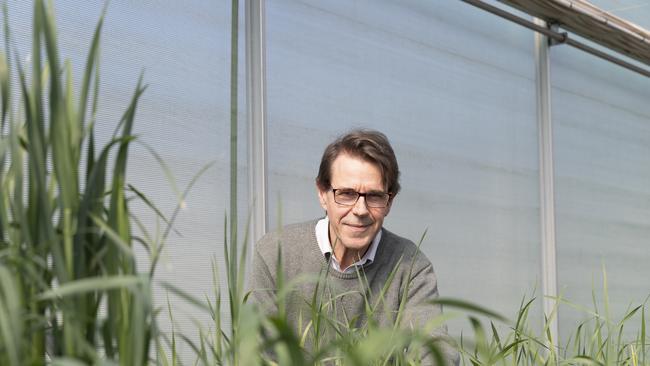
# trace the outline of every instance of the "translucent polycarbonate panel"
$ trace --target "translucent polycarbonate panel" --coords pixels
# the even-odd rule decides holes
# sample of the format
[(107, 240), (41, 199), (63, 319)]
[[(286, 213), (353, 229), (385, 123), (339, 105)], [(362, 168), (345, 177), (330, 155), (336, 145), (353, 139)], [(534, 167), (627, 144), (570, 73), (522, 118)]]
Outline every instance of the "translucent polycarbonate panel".
[[(538, 151), (536, 123), (533, 36), (531, 32), (461, 2), (453, 1), (306, 1), (268, 0), (267, 5), (268, 108), (270, 227), (316, 218), (324, 214), (318, 203), (314, 181), (323, 149), (336, 136), (354, 127), (374, 128), (384, 132), (391, 140), (401, 167), (403, 191), (397, 197), (385, 225), (389, 229), (416, 242), (427, 231), (421, 247), (431, 260), (438, 274), (441, 294), (468, 300), (513, 316), (523, 296), (531, 293), (538, 283), (540, 269)], [(531, 322), (539, 322), (542, 313), (533, 311)]]
[[(110, 139), (134, 92), (140, 74), (147, 87), (138, 106), (133, 133), (138, 136), (130, 150), (127, 181), (148, 197), (165, 216), (171, 217), (177, 205), (181, 206), (156, 270), (154, 299), (156, 307), (162, 309), (157, 318), (163, 332), (171, 330), (165, 290), (160, 286), (160, 282), (169, 282), (202, 301), (207, 297), (214, 297), (211, 265), (213, 257), (218, 267), (223, 268), (224, 219), (229, 207), (230, 165), (230, 1), (143, 2), (118, 0), (108, 2), (101, 43), (99, 112), (95, 126), (98, 145), (102, 145)], [(80, 82), (93, 33), (106, 1), (55, 1), (61, 56), (70, 59), (76, 83)], [(239, 102), (239, 217), (243, 227), (248, 215), (247, 191), (244, 50), (243, 24), (240, 31)], [(32, 1), (9, 1), (8, 7), (15, 46), (22, 61), (27, 65), (30, 59)], [(212, 320), (207, 313), (169, 293), (176, 331), (197, 342), (199, 333), (195, 320), (207, 328)], [(167, 226), (141, 201), (133, 199), (130, 208), (152, 238), (162, 237)], [(143, 246), (136, 246), (140, 271), (148, 271), (149, 258)], [(193, 350), (184, 342), (178, 342), (177, 346), (186, 364), (194, 361)], [(198, 172), (208, 167), (180, 204), (179, 197)], [(134, 234), (145, 237), (133, 221)], [(145, 146), (149, 147), (159, 155), (158, 159)]]
[[(592, 291), (596, 295), (598, 310), (604, 315), (606, 310), (603, 289), (603, 278), (606, 273), (612, 320), (620, 320), (632, 304), (640, 305), (650, 295), (648, 257), (648, 239), (650, 235), (650, 103), (650, 80), (627, 70), (567, 47), (553, 47), (552, 52), (552, 81), (556, 186), (558, 278), (560, 292), (571, 302), (592, 308)], [(587, 313), (563, 305), (560, 315), (560, 332), (564, 341), (577, 329), (578, 322), (589, 317)], [(626, 336), (635, 336), (640, 327), (639, 316), (626, 323), (625, 332)]]

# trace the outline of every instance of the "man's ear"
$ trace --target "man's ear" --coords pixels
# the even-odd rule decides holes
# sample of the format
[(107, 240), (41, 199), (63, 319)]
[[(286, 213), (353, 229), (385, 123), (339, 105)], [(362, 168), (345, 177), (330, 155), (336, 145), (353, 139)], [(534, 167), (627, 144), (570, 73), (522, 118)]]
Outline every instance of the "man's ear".
[(322, 208), (326, 211), (327, 211), (327, 196), (328, 190), (322, 191), (318, 185), (316, 186), (319, 198), (319, 201)]

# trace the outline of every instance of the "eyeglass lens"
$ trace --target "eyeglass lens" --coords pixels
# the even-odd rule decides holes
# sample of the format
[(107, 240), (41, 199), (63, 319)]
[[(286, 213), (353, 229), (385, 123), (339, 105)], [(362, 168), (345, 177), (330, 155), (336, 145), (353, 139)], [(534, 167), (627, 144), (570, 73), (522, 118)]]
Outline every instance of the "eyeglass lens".
[(390, 195), (386, 193), (379, 192), (361, 193), (351, 190), (340, 190), (336, 189), (338, 190), (334, 190), (334, 194), (335, 202), (345, 205), (354, 205), (358, 200), (360, 196), (364, 196), (366, 203), (368, 207), (381, 208), (386, 206), (390, 197)]

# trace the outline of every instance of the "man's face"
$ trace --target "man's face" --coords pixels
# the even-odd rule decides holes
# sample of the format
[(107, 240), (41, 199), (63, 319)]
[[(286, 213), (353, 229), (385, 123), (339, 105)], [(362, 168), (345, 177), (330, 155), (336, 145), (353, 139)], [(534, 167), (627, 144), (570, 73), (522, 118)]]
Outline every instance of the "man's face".
[[(319, 189), (319, 199), (322, 207), (326, 210), (330, 223), (330, 240), (333, 246), (342, 245), (348, 251), (362, 255), (382, 226), (384, 218), (389, 212), (392, 200), (388, 202), (388, 206), (383, 208), (367, 208), (365, 197), (361, 196), (354, 205), (348, 206), (336, 203), (332, 189), (324, 191)], [(386, 192), (382, 180), (381, 172), (376, 165), (355, 157), (342, 153), (334, 161), (331, 167), (331, 185), (333, 189), (350, 189), (361, 193), (376, 192)], [(342, 253), (335, 248), (335, 254)]]

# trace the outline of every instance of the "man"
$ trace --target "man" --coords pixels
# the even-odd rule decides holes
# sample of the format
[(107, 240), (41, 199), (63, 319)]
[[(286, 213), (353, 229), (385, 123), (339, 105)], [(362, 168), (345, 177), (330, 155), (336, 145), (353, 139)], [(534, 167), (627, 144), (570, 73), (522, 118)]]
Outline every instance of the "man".
[[(322, 346), (312, 344), (314, 337), (320, 342), (328, 336), (314, 335), (316, 325), (312, 323), (315, 308), (335, 320), (324, 323), (336, 328), (336, 333), (366, 326), (370, 321), (381, 326), (392, 327), (398, 321), (401, 327), (422, 328), (442, 312), (441, 307), (428, 303), (438, 296), (437, 281), (431, 263), (414, 243), (381, 227), (399, 190), (399, 168), (392, 148), (384, 134), (369, 130), (354, 130), (337, 139), (325, 149), (316, 180), (319, 201), (327, 216), (322, 219), (288, 226), (279, 232), (268, 234), (259, 241), (255, 248), (252, 282), (252, 300), (271, 313), (277, 312), (278, 275), (282, 276), (284, 282), (311, 274), (320, 275), (318, 281), (297, 281), (282, 303), (287, 319), (300, 335), (312, 334), (307, 343), (310, 348)], [(446, 331), (443, 327), (434, 329), (431, 333), (448, 364), (458, 364), (458, 353), (448, 342)], [(433, 358), (430, 354), (423, 363), (432, 363)], [(282, 266), (278, 272), (278, 253)]]

